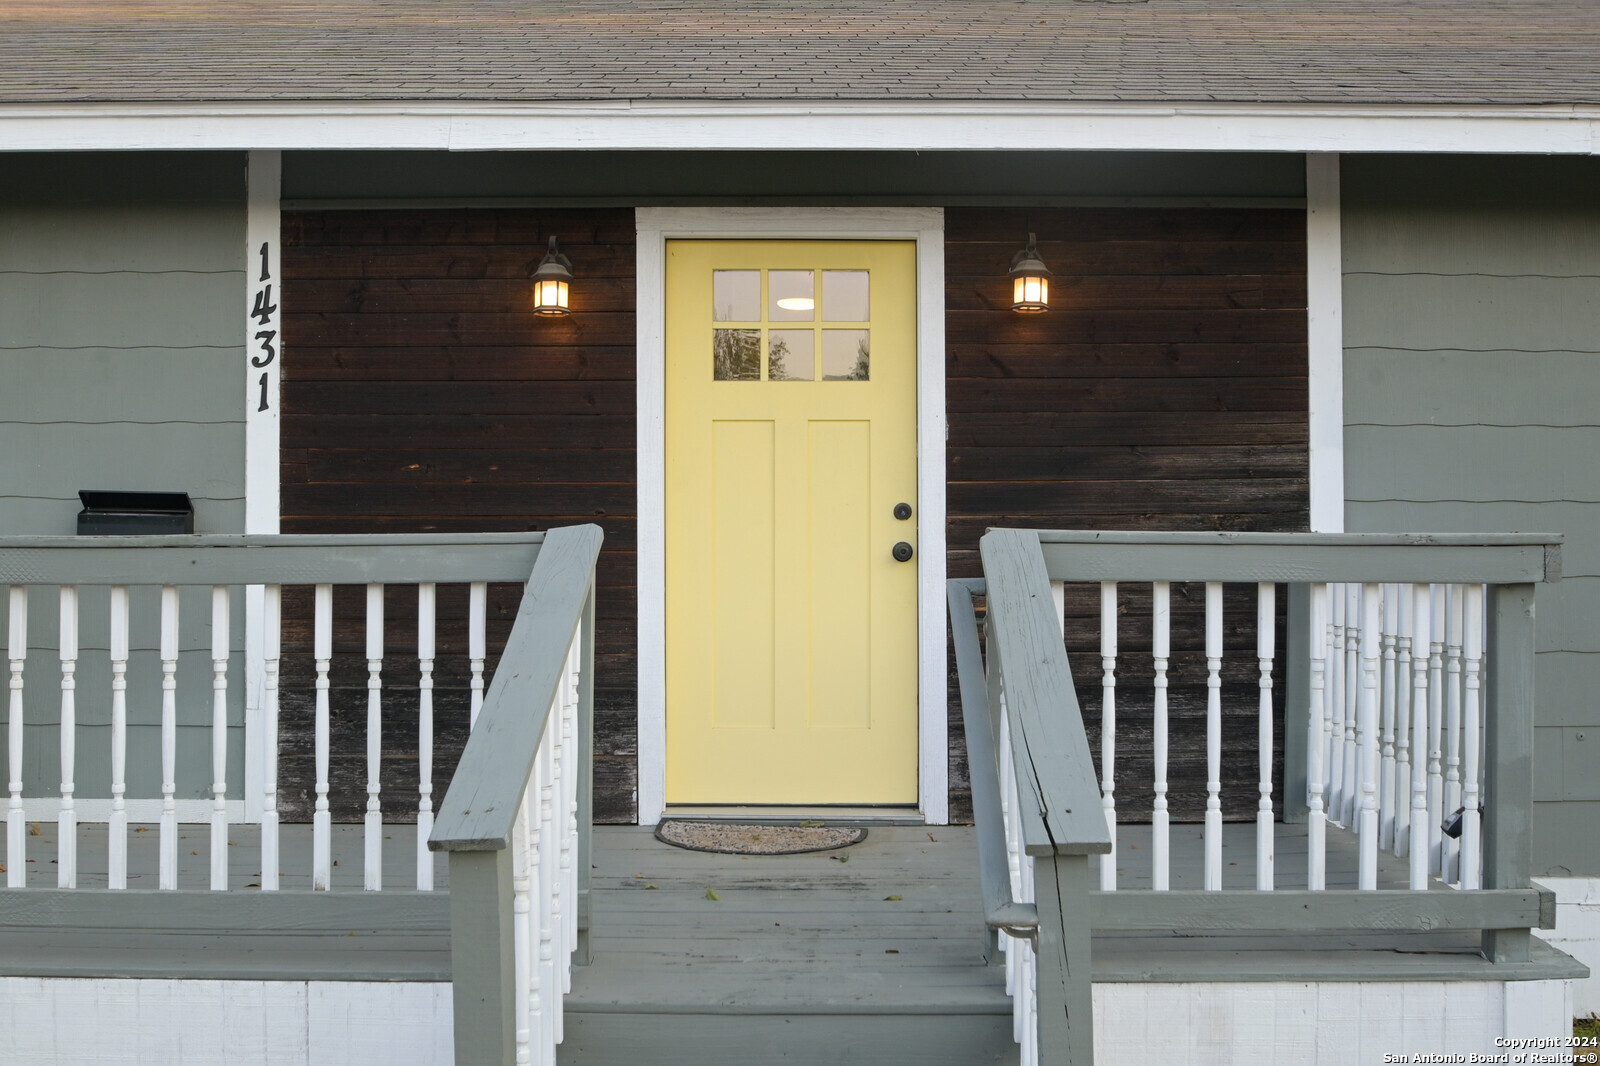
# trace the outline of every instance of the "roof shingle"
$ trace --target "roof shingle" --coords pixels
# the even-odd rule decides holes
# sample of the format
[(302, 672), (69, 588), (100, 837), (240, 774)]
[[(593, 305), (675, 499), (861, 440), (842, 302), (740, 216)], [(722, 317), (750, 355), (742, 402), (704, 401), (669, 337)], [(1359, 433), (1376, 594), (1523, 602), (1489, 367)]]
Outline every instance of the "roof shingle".
[(0, 16), (0, 102), (354, 101), (833, 100), (1493, 104), (1600, 104), (1600, 0), (871, 0), (447, 0), (9, 0)]

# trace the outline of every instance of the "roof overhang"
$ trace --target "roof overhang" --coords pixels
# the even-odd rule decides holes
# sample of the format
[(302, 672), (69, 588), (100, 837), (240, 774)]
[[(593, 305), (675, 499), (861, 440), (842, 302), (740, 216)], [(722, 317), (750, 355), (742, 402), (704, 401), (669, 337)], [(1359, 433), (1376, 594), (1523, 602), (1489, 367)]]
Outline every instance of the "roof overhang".
[(792, 103), (620, 101), (588, 104), (345, 102), (0, 105), (0, 151), (317, 149), (504, 150), (960, 150), (1368, 152), (1600, 154), (1600, 106), (1489, 106), (1197, 104), (1193, 105), (801, 101)]

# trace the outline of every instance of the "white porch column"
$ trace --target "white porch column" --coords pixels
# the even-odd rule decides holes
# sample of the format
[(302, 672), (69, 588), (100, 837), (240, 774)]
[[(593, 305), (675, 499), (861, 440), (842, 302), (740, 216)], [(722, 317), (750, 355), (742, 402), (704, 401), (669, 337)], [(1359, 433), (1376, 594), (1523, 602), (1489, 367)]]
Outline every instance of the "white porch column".
[(1342, 252), (1340, 198), (1340, 156), (1336, 153), (1307, 153), (1306, 160), (1310, 530), (1318, 532), (1344, 532), (1343, 365), (1342, 306)]
[[(247, 204), (244, 256), (245, 278), (244, 307), (245, 315), (243, 360), (245, 428), (245, 534), (274, 534), (279, 533), (280, 495), (279, 449), (280, 445), (281, 317), (282, 296), (280, 250), (281, 151), (249, 151), (247, 166)], [(244, 590), (246, 677), (244, 808), (247, 822), (261, 820), (265, 757), (261, 708), (264, 682), (263, 586), (255, 585)]]

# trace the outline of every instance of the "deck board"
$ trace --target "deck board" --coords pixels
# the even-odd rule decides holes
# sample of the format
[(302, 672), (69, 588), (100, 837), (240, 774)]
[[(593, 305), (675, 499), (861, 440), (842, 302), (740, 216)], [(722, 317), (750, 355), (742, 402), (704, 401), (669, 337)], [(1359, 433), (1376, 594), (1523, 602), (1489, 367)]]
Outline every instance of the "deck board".
[[(943, 1015), (1010, 1017), (1001, 969), (985, 965), (974, 830), (966, 827), (872, 826), (865, 842), (840, 851), (773, 857), (714, 855), (669, 847), (639, 827), (596, 828), (592, 909), (594, 964), (576, 973), (568, 1009), (580, 1015), (654, 1014)], [(179, 976), (221, 978), (446, 981), (450, 975), (446, 910), (440, 907), (436, 928), (426, 916), (403, 929), (239, 929), (114, 931), (42, 925), (0, 913), (0, 973), (39, 976)], [(1492, 969), (1480, 957), (1475, 933), (1292, 935), (1233, 931), (1224, 935), (1102, 934), (1094, 939), (1093, 974), (1096, 981), (1321, 979), (1446, 980), (1565, 976), (1571, 962), (1546, 951), (1526, 967)], [(335, 892), (346, 899), (361, 895), (361, 826), (335, 826)], [(1254, 887), (1254, 826), (1229, 823), (1224, 838), (1225, 887)], [(385, 830), (385, 886), (409, 891), (414, 885), (413, 827), (399, 824)], [(1119, 883), (1126, 890), (1148, 885), (1148, 826), (1122, 826)], [(1173, 826), (1173, 888), (1199, 887), (1202, 849), (1199, 826)], [(308, 889), (310, 826), (284, 826), (284, 897)], [(248, 894), (259, 881), (258, 828), (231, 828), (232, 886)], [(1305, 835), (1303, 826), (1277, 826), (1278, 887), (1303, 887)], [(208, 828), (189, 825), (182, 833), (180, 885), (187, 890), (206, 888)], [(80, 826), (80, 885), (105, 886), (105, 826)], [(29, 841), (33, 887), (54, 890), (54, 824), (44, 823)], [(1355, 855), (1353, 837), (1336, 828), (1329, 833), (1329, 887), (1354, 887)], [(153, 829), (130, 850), (130, 888), (154, 888), (156, 843)], [(1380, 862), (1380, 887), (1404, 887), (1405, 865), (1389, 856)], [(437, 860), (439, 885), (447, 885), (445, 863)]]

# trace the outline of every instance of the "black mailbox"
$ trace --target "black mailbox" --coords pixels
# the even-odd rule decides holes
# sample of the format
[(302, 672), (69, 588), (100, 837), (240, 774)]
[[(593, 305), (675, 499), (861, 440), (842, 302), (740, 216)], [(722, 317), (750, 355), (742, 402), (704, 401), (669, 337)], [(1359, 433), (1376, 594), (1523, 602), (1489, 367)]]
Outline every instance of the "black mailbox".
[(194, 532), (194, 508), (187, 493), (80, 490), (78, 494), (84, 506), (78, 515), (77, 530), (78, 535), (117, 535), (186, 534)]

